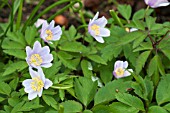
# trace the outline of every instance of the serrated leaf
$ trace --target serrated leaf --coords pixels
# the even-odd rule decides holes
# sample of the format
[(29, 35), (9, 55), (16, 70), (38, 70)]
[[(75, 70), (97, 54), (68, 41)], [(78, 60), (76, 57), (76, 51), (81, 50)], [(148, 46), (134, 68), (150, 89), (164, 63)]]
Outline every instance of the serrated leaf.
[(130, 5), (118, 5), (118, 10), (121, 14), (126, 20), (130, 20), (129, 19), (131, 15), (132, 9)]
[(86, 60), (82, 60), (81, 62), (81, 66), (83, 73), (84, 76), (88, 78), (91, 78), (92, 74), (93, 76), (92, 70), (92, 66), (90, 62)]
[[(13, 41), (10, 40), (6, 38), (6, 40), (5, 38), (2, 44), (2, 48), (5, 49), (13, 49), (11, 50), (16, 49), (25, 49), (25, 46), (17, 42)], [(11, 47), (11, 45), (12, 45), (12, 46)]]
[(3, 74), (3, 76), (5, 76), (11, 74), (16, 71), (21, 71), (27, 67), (28, 67), (28, 64), (24, 61), (17, 61), (19, 62), (12, 63), (8, 65), (8, 66)]
[(130, 95), (132, 94), (122, 93), (117, 93), (116, 95), (116, 99), (121, 102), (132, 107), (136, 108), (138, 110), (145, 111), (143, 102), (137, 97)]
[(170, 53), (169, 55), (170, 51), (169, 49), (161, 49), (165, 56), (167, 56), (167, 57), (170, 61)]
[(127, 105), (120, 102), (114, 102), (110, 105), (109, 105), (111, 109), (112, 112), (115, 113), (138, 113), (139, 111), (139, 110), (133, 107)]
[(45, 95), (42, 96), (43, 100), (47, 103), (46, 104), (52, 107), (57, 110), (58, 108), (57, 104), (58, 104), (56, 100), (51, 96)]
[(152, 28), (155, 24), (156, 18), (154, 18), (150, 16), (146, 17), (146, 23), (149, 30), (153, 29)]
[(159, 106), (153, 106), (149, 107), (148, 113), (168, 113), (166, 110)]
[(83, 109), (81, 104), (75, 101), (69, 100), (70, 101), (66, 101), (60, 104), (63, 105), (64, 109), (64, 113), (75, 113), (83, 111), (81, 110)]
[(4, 53), (14, 56), (20, 59), (24, 59), (25, 61), (26, 55), (26, 54), (24, 50), (15, 49), (17, 50), (13, 49), (14, 50), (10, 49), (8, 50), (3, 50)]
[(105, 86), (99, 89), (95, 96), (94, 101), (94, 105), (100, 104), (102, 103), (106, 103), (111, 101), (115, 99), (115, 94), (116, 96), (117, 91), (120, 92), (127, 92), (125, 91), (129, 88), (131, 88), (131, 82), (129, 81), (125, 82), (121, 79), (117, 80), (115, 80), (106, 84)]
[(97, 105), (99, 106), (96, 106), (92, 109), (93, 113), (111, 113), (111, 110), (109, 106), (101, 105)]
[(146, 51), (142, 53), (141, 53), (137, 59), (136, 64), (136, 68), (135, 69), (137, 74), (139, 74), (143, 67), (144, 67), (145, 63), (146, 62), (148, 57), (149, 57), (150, 51)]
[(19, 77), (15, 77), (9, 84), (12, 89), (15, 90), (16, 90), (19, 80)]
[(79, 77), (81, 78), (75, 79), (74, 85), (75, 89), (75, 93), (78, 99), (79, 100), (86, 106), (92, 101), (94, 97), (97, 90), (97, 82), (93, 82), (91, 79), (83, 77)]
[(106, 65), (107, 64), (102, 57), (101, 57), (97, 55), (88, 55), (87, 57), (91, 60), (97, 63), (103, 64)]
[(37, 31), (37, 30), (35, 26), (30, 26), (32, 27), (27, 27), (25, 33), (25, 39), (28, 45), (32, 45), (30, 44), (34, 41)]
[(8, 84), (4, 82), (0, 82), (0, 93), (3, 94), (8, 95), (9, 96), (11, 92), (11, 88)]
[(166, 75), (168, 76), (163, 76), (163, 77), (159, 83), (158, 88), (157, 86), (156, 96), (156, 100), (159, 106), (160, 105), (164, 103), (169, 102), (170, 102), (170, 95), (169, 97), (170, 93), (170, 81), (169, 83), (170, 79), (170, 75)]
[(164, 106), (162, 107), (165, 109), (170, 112), (170, 103), (169, 103)]
[(139, 46), (142, 41), (143, 43), (143, 41), (147, 36), (147, 34), (142, 34), (139, 38), (138, 36), (138, 40), (137, 38), (133, 43), (133, 49)]

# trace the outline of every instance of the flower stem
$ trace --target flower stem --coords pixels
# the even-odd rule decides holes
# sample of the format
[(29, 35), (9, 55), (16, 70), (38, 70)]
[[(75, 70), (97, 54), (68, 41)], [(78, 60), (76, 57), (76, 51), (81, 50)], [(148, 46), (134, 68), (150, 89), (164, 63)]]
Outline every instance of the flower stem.
[(23, 4), (23, 0), (21, 0), (18, 13), (17, 21), (16, 25), (16, 29), (17, 31), (20, 27), (22, 15), (22, 10)]

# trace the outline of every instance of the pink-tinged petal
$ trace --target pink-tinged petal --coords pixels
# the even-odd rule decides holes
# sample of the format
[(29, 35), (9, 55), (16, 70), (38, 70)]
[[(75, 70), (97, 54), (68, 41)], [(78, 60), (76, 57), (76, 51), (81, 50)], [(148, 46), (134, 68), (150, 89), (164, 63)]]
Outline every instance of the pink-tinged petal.
[(38, 75), (39, 74), (30, 67), (29, 68), (29, 72), (31, 76), (31, 78), (37, 77)]
[(47, 29), (52, 30), (50, 29), (54, 28), (54, 24), (55, 24), (54, 20), (52, 20), (47, 28)]
[(123, 63), (123, 67), (125, 70), (128, 66), (128, 62), (126, 61), (124, 62)]
[(106, 28), (101, 28), (99, 29), (100, 33), (100, 36), (105, 37), (111, 36), (110, 35), (110, 30), (109, 30)]
[(27, 56), (30, 56), (32, 53), (32, 49), (28, 46), (26, 46), (26, 52)]
[(42, 68), (38, 68), (38, 76), (40, 76), (40, 77), (44, 84), (45, 80), (45, 76), (43, 72)]
[(42, 56), (43, 62), (44, 63), (50, 63), (53, 59), (53, 55), (51, 54), (46, 55)]
[(52, 63), (47, 63), (40, 65), (45, 68), (48, 68), (52, 66)]
[(100, 36), (94, 36), (94, 37), (98, 42), (103, 43), (104, 43), (104, 39)]
[(43, 23), (47, 25), (47, 21), (43, 19), (38, 19), (34, 24), (37, 28), (41, 26)]
[(93, 24), (99, 25), (101, 27), (105, 27), (107, 23), (107, 20), (104, 16), (94, 21)]
[(31, 100), (37, 97), (37, 92), (32, 92), (28, 94), (28, 99)]
[(41, 89), (37, 94), (40, 98), (42, 95), (43, 89), (42, 87)]
[(115, 62), (114, 69), (115, 70), (118, 68), (123, 68), (123, 61), (119, 61), (119, 60)]
[(95, 22), (93, 21), (96, 20), (98, 18), (99, 14), (99, 12), (97, 12), (91, 21), (91, 22)]
[(45, 81), (44, 88), (47, 89), (51, 86), (53, 85), (51, 84), (53, 84), (51, 80), (47, 79), (45, 79)]
[(34, 54), (35, 53), (39, 53), (39, 52), (41, 49), (41, 45), (39, 41), (36, 41), (34, 44), (33, 49)]

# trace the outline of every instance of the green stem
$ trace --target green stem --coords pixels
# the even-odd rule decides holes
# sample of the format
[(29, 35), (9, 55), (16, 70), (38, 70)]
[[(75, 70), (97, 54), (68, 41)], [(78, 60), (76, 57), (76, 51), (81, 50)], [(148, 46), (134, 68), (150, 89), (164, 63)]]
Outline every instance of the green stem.
[(82, 10), (79, 11), (80, 15), (83, 25), (87, 25), (86, 21), (85, 20), (84, 15)]
[(14, 0), (12, 0), (12, 4), (11, 13), (10, 24), (11, 22), (10, 26), (11, 24), (11, 31), (13, 31), (13, 23), (14, 17), (13, 13), (14, 9)]
[(32, 24), (34, 24), (37, 20), (38, 19), (43, 15), (55, 7), (61, 4), (68, 2), (70, 2), (70, 0), (61, 0), (57, 2), (56, 2), (53, 4), (49, 6), (36, 16), (31, 23)]
[[(67, 5), (62, 9), (57, 12), (48, 19), (48, 21), (49, 21), (53, 20), (56, 16), (62, 13), (69, 8), (73, 6), (73, 5), (77, 3), (82, 4), (80, 0), (76, 0)], [(81, 4), (79, 8), (77, 8), (77, 10), (81, 9), (82, 5)]]
[(117, 24), (121, 26), (122, 28), (123, 26), (123, 25), (120, 19), (117, 15), (117, 14), (114, 10), (110, 10), (110, 13), (112, 17), (114, 20), (115, 22), (116, 20)]
[(146, 17), (146, 15), (150, 7), (148, 6), (150, 5), (148, 5), (145, 11), (144, 17)]
[(82, 25), (78, 27), (77, 30), (77, 31), (82, 28), (87, 27), (89, 26), (87, 25)]
[(27, 26), (27, 24), (28, 26), (30, 22), (38, 10), (45, 0), (40, 0), (39, 4), (34, 8), (28, 19), (25, 23), (22, 29), (22, 32), (24, 32)]
[(16, 30), (18, 30), (20, 28), (22, 15), (22, 10), (23, 4), (23, 0), (21, 0), (18, 13), (17, 21), (16, 26)]

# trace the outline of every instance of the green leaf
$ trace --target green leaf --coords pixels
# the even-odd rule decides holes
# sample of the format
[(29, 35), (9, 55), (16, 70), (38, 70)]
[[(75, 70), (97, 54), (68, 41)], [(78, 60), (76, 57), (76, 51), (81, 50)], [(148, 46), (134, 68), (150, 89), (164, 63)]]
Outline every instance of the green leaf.
[(93, 82), (91, 79), (83, 77), (79, 77), (81, 78), (75, 79), (74, 85), (75, 89), (75, 93), (78, 99), (79, 100), (86, 106), (92, 101), (96, 93), (97, 89), (97, 82)]
[(136, 68), (135, 69), (137, 74), (139, 74), (143, 67), (144, 67), (145, 63), (146, 62), (148, 57), (149, 57), (150, 53), (150, 51), (146, 51), (142, 53), (141, 53), (137, 59), (136, 64)]
[(6, 98), (0, 97), (0, 102), (4, 101)]
[(69, 52), (73, 52), (84, 53), (90, 51), (85, 47), (87, 46), (85, 46), (79, 42), (68, 42), (68, 41), (64, 43), (60, 46), (59, 47), (60, 50), (68, 51)]
[(3, 76), (4, 76), (14, 73), (16, 71), (20, 72), (21, 71), (27, 67), (28, 67), (28, 64), (24, 61), (20, 61), (13, 63), (9, 64), (4, 73), (3, 72)]
[(169, 103), (164, 106), (162, 107), (165, 109), (170, 112), (170, 103)]
[(116, 95), (116, 99), (121, 102), (132, 107), (137, 108), (135, 109), (145, 111), (143, 102), (137, 97), (130, 95), (132, 94), (122, 93), (117, 93)]
[(153, 9), (149, 9), (148, 8), (147, 13), (145, 9), (141, 9), (137, 11), (136, 11), (134, 15), (133, 16), (133, 20), (143, 19), (145, 16), (145, 15), (148, 16), (154, 11)]
[(11, 92), (11, 88), (8, 84), (4, 82), (0, 82), (0, 93), (3, 94), (8, 95), (9, 96)]
[(25, 50), (15, 49), (17, 50), (13, 49), (14, 50), (10, 49), (8, 50), (3, 50), (4, 53), (14, 56), (20, 59), (24, 59), (25, 61), (26, 55)]
[(57, 110), (58, 108), (57, 104), (58, 104), (56, 100), (51, 96), (45, 95), (42, 96), (42, 97), (46, 104), (52, 107)]
[(92, 72), (93, 68), (90, 62), (86, 60), (82, 60), (81, 62), (81, 66), (83, 73), (84, 76), (88, 78), (91, 78), (93, 74)]
[(107, 64), (102, 57), (101, 57), (97, 55), (88, 55), (87, 57), (91, 60), (97, 63), (100, 63), (106, 65)]
[(153, 75), (155, 71), (157, 71), (158, 68), (157, 63), (157, 55), (155, 55), (151, 60), (149, 64), (149, 66), (147, 72), (149, 76), (152, 76)]
[(25, 39), (28, 45), (32, 45), (30, 44), (34, 41), (37, 31), (37, 30), (35, 26), (30, 26), (32, 27), (27, 27), (25, 33)]
[(15, 105), (11, 112), (12, 113), (18, 113), (18, 110), (23, 106), (25, 102), (23, 101)]
[(170, 51), (169, 49), (162, 49), (162, 53), (163, 52), (166, 57), (167, 55), (167, 57), (170, 61), (170, 53), (169, 55)]
[(115, 113), (137, 113), (140, 111), (134, 107), (129, 106), (120, 102), (113, 102), (110, 106), (112, 112)]
[(138, 40), (137, 38), (133, 43), (133, 49), (137, 47), (142, 43), (140, 42), (144, 42), (143, 41), (147, 36), (146, 32), (145, 34), (142, 34), (139, 38), (138, 36)]
[(77, 113), (82, 111), (82, 109), (83, 109), (81, 104), (75, 101), (69, 100), (70, 101), (66, 101), (60, 104), (64, 107), (64, 113)]
[(156, 18), (154, 18), (150, 16), (146, 17), (146, 23), (149, 30), (153, 29), (152, 28), (155, 24)]
[(131, 82), (129, 81), (126, 82), (121, 79), (117, 80), (115, 80), (106, 84), (105, 86), (99, 89), (95, 96), (94, 101), (94, 105), (100, 104), (102, 103), (106, 103), (111, 101), (115, 99), (115, 96), (117, 92), (127, 92), (125, 91), (129, 88), (131, 88)]
[[(25, 49), (25, 46), (21, 44), (18, 42), (12, 41), (6, 38), (5, 38), (2, 44), (2, 48), (5, 49), (13, 49), (11, 50), (18, 49)], [(12, 46), (11, 47), (11, 45), (12, 45)]]
[(156, 100), (159, 106), (160, 105), (164, 103), (169, 102), (170, 102), (170, 95), (169, 97), (170, 93), (170, 81), (169, 83), (170, 79), (170, 75), (166, 75), (168, 76), (163, 76), (163, 77), (159, 83), (158, 88), (157, 86), (156, 96)]
[(118, 5), (118, 10), (123, 17), (127, 20), (129, 20), (131, 15), (132, 9), (130, 5)]
[(83, 113), (94, 113), (92, 111), (88, 110), (84, 110)]
[(97, 106), (96, 106), (92, 109), (93, 113), (112, 113), (110, 107), (109, 106), (99, 105)]
[(15, 77), (9, 84), (12, 89), (15, 90), (16, 90), (19, 80), (19, 77)]
[(153, 106), (149, 107), (148, 113), (168, 113), (166, 110), (159, 106)]

